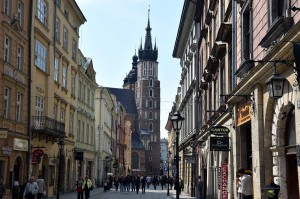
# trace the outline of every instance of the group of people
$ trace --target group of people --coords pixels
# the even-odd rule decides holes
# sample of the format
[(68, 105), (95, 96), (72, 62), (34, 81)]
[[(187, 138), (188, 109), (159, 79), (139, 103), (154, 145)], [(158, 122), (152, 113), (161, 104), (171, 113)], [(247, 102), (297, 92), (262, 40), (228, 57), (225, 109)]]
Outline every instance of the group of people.
[(34, 176), (31, 176), (25, 187), (23, 194), (23, 198), (30, 199), (35, 199), (35, 196), (37, 196), (37, 199), (42, 199), (42, 197), (46, 195), (46, 188), (44, 178), (43, 180), (42, 175), (39, 175), (37, 179), (36, 180)]
[[(251, 175), (247, 174), (246, 173), (244, 169), (245, 168), (239, 168), (238, 171), (237, 185), (238, 191), (238, 199), (252, 199), (253, 197), (253, 190), (252, 179)], [(278, 199), (280, 190), (280, 186), (274, 183), (274, 179), (272, 178), (270, 178), (270, 184), (269, 184), (266, 186), (267, 194), (268, 199)]]
[(93, 190), (93, 186), (92, 182), (89, 178), (87, 175), (84, 180), (81, 176), (77, 182), (76, 180), (76, 185), (77, 199), (83, 199), (83, 195), (85, 195), (85, 199), (91, 198), (90, 197), (90, 191)]

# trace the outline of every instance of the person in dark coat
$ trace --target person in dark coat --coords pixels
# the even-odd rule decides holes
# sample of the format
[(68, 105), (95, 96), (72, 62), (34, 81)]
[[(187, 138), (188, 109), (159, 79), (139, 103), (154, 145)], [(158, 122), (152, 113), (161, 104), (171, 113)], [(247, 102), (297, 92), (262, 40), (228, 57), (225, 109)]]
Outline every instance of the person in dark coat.
[(278, 199), (280, 190), (280, 186), (276, 184), (275, 183), (273, 178), (270, 178), (270, 184), (266, 187), (268, 191), (267, 192), (268, 199)]
[(0, 180), (0, 199), (1, 199), (5, 196), (5, 192), (6, 188), (5, 190), (5, 185), (3, 181), (3, 177), (1, 175)]
[(140, 183), (140, 178), (141, 177), (137, 176), (135, 181), (136, 191), (137, 195), (139, 193)]
[(141, 178), (142, 190), (143, 195), (145, 193), (146, 181), (146, 177), (142, 176)]
[(114, 185), (117, 193), (118, 190), (119, 184), (119, 179), (120, 178), (116, 177), (114, 179)]

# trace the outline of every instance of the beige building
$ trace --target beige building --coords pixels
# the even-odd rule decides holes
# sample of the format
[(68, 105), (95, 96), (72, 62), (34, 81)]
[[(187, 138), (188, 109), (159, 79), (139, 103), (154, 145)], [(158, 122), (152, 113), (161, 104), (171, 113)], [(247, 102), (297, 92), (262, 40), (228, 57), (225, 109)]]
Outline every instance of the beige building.
[[(74, 167), (75, 161), (73, 157), (75, 140), (77, 109), (77, 98), (78, 94), (76, 88), (78, 69), (77, 57), (78, 51), (79, 28), (86, 20), (80, 9), (74, 0), (59, 1), (33, 0), (31, 46), (32, 51), (31, 58), (32, 62), (31, 71), (32, 80), (31, 91), (31, 113), (32, 117), (31, 128), (33, 154), (38, 153), (32, 157), (30, 170), (32, 174), (36, 176), (40, 174), (44, 177), (46, 184), (46, 190), (49, 197), (56, 193), (57, 172), (60, 171), (60, 191), (70, 190), (74, 189), (75, 173)], [(61, 140), (64, 140), (64, 149), (59, 152), (57, 143)], [(58, 168), (60, 162), (60, 169)]]
[(75, 120), (77, 123), (77, 128), (75, 138), (75, 145), (74, 152), (76, 164), (75, 162), (74, 168), (76, 172), (76, 179), (79, 179), (81, 177), (87, 176), (92, 180), (96, 178), (96, 167), (95, 162), (96, 158), (95, 137), (95, 92), (98, 85), (95, 80), (96, 73), (93, 67), (93, 63), (91, 58), (85, 57), (79, 49), (78, 52), (78, 80), (75, 84), (78, 91), (77, 110), (77, 117)]
[[(296, 1), (259, 1), (255, 0), (237, 1), (213, 0), (193, 2), (185, 0), (175, 47), (178, 47), (179, 57), (182, 61), (181, 89), (176, 96), (175, 108), (181, 112), (185, 119), (183, 128), (180, 133), (180, 144), (185, 140), (183, 136), (189, 132), (185, 125), (197, 121), (199, 125), (199, 132), (196, 127), (197, 174), (201, 175), (204, 182), (203, 195), (206, 199), (223, 198), (237, 198), (236, 175), (238, 167), (243, 167), (252, 178), (253, 188), (253, 198), (265, 198), (269, 179), (273, 177), (276, 184), (280, 185), (280, 191), (279, 198), (299, 198), (299, 137), (298, 133), (299, 81), (300, 64), (298, 59), (300, 52), (300, 39), (299, 35), (300, 17), (300, 3)], [(187, 62), (184, 58), (184, 52), (190, 45), (188, 38), (192, 37), (193, 23), (195, 27), (196, 55), (196, 66), (199, 72), (195, 74), (199, 81), (199, 105), (195, 109), (199, 114), (199, 120), (195, 119), (193, 115), (186, 114), (183, 104), (189, 99), (185, 97), (185, 90), (192, 91), (190, 87), (186, 87), (190, 68), (185, 68)], [(180, 150), (183, 151), (187, 145), (180, 145)], [(281, 84), (274, 83), (274, 79), (279, 80)], [(182, 152), (181, 158), (185, 156)]]
[(18, 192), (13, 185), (23, 184), (26, 180), (28, 170), (26, 166), (29, 161), (26, 155), (30, 143), (28, 143), (29, 119), (30, 115), (28, 109), (28, 104), (30, 100), (30, 62), (30, 35), (31, 31), (29, 27), (30, 23), (30, 3), (17, 0), (15, 1), (1, 1), (0, 6), (1, 13), (0, 16), (0, 36), (1, 40), (0, 45), (0, 71), (1, 75), (0, 80), (0, 144), (0, 176), (3, 176), (4, 182), (7, 186), (8, 197), (12, 197), (12, 189), (13, 191), (13, 196), (17, 196)]

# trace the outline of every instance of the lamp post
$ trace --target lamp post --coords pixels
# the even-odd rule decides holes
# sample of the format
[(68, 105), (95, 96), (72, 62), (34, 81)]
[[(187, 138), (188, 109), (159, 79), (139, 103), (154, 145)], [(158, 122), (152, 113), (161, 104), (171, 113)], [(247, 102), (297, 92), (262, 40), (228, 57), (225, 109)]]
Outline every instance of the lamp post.
[(59, 154), (59, 164), (58, 173), (57, 188), (57, 195), (56, 195), (57, 197), (55, 198), (59, 199), (60, 183), (61, 178), (62, 162), (62, 152), (64, 148), (64, 146), (65, 144), (63, 139), (62, 139), (56, 144), (58, 144)]
[(170, 182), (169, 167), (169, 162), (170, 164), (169, 160), (169, 156), (171, 153), (172, 152), (168, 151), (167, 158), (168, 159), (167, 162), (167, 170), (168, 168), (167, 173), (168, 177), (167, 188), (167, 194), (169, 197), (169, 186)]
[(173, 127), (176, 133), (176, 148), (175, 146), (176, 152), (176, 156), (175, 154), (176, 162), (176, 174), (175, 178), (176, 192), (176, 199), (179, 199), (179, 132), (181, 128), (182, 124), (182, 122), (184, 119), (180, 114), (180, 112), (178, 111), (176, 111), (171, 119)]

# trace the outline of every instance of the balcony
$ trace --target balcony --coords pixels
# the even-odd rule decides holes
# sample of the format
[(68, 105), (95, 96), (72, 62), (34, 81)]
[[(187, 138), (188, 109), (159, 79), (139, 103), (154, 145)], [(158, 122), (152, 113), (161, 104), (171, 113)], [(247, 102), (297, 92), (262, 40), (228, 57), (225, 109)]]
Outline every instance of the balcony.
[(32, 138), (39, 138), (40, 141), (45, 139), (47, 141), (45, 142), (52, 141), (52, 143), (57, 142), (58, 142), (59, 139), (67, 137), (65, 135), (65, 123), (60, 122), (51, 118), (44, 116), (33, 116), (32, 119), (31, 130), (32, 128)]

